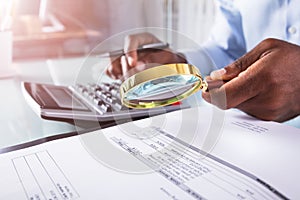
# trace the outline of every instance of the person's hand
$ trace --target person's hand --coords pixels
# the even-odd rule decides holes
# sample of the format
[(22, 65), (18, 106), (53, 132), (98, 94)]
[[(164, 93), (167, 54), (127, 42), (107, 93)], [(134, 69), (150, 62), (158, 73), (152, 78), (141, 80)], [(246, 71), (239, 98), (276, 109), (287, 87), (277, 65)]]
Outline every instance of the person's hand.
[(138, 34), (130, 35), (125, 38), (124, 52), (126, 53), (125, 55), (117, 58), (111, 58), (111, 65), (107, 68), (106, 73), (109, 76), (115, 79), (119, 79), (130, 71), (134, 71), (135, 67), (140, 66), (144, 66), (147, 64), (156, 64), (181, 63), (185, 63), (186, 61), (184, 57), (180, 54), (175, 53), (170, 48), (157, 51), (150, 51), (138, 53), (137, 51), (138, 47), (142, 45), (156, 43), (161, 41), (150, 33), (140, 33)]
[[(223, 80), (225, 84), (218, 88), (212, 89), (202, 94), (203, 98), (223, 109), (233, 108), (235, 107), (251, 115), (261, 119), (281, 122), (292, 118), (300, 114), (300, 46), (275, 39), (266, 39), (249, 52), (233, 63), (220, 70), (212, 72), (208, 79), (213, 80)], [(222, 94), (226, 94), (225, 99), (226, 104), (217, 98), (221, 98)]]

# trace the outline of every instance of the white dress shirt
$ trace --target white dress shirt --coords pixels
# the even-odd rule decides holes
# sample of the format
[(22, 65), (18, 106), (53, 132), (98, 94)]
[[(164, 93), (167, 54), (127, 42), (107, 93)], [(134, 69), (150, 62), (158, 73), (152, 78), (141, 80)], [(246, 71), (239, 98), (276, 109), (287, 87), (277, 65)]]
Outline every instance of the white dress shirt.
[(217, 0), (218, 13), (216, 17), (216, 21), (209, 39), (204, 45), (203, 48), (196, 51), (185, 52), (185, 55), (189, 63), (193, 64), (198, 67), (203, 75), (207, 75), (213, 70), (217, 68), (222, 68), (238, 58), (250, 50), (263, 40), (267, 38), (275, 38), (284, 40), (296, 44), (300, 44), (300, 0)]

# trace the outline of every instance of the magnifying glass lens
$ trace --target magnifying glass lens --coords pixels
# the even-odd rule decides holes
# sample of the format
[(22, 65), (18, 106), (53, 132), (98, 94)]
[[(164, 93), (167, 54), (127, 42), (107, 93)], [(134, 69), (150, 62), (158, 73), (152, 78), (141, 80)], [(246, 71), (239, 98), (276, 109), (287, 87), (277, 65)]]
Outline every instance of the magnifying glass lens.
[(173, 76), (163, 77), (143, 83), (131, 89), (124, 98), (124, 100), (134, 102), (140, 101), (146, 102), (167, 100), (173, 98), (175, 98), (185, 93), (199, 83), (199, 79), (193, 75), (175, 75)]
[(125, 106), (132, 108), (136, 108), (140, 109), (158, 107), (168, 105), (174, 103), (183, 99), (194, 93), (200, 89), (206, 89), (207, 85), (202, 79), (201, 75), (197, 68), (192, 65), (186, 64), (169, 64), (151, 68), (138, 73), (130, 77), (122, 83), (120, 92), (121, 96), (122, 102)]

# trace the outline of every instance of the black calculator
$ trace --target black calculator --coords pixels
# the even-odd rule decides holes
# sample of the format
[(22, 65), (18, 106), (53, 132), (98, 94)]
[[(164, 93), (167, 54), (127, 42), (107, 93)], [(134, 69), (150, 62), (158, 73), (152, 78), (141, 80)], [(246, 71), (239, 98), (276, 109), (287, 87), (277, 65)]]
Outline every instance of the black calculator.
[(152, 116), (189, 107), (189, 106), (181, 102), (168, 106), (158, 108), (146, 109), (131, 109), (123, 106), (121, 102), (119, 89), (121, 83), (117, 82), (94, 84), (79, 84), (72, 86), (61, 86), (46, 84), (27, 82), (23, 82), (22, 87), (23, 93), (27, 101), (41, 117), (45, 119), (66, 120), (70, 119), (94, 121), (112, 121), (145, 117)]

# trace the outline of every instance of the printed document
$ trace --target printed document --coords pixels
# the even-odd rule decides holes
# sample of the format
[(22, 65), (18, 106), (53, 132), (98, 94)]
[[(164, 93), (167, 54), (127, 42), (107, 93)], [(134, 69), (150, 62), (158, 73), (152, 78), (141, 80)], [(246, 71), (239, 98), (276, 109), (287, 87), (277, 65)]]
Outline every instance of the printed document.
[[(300, 197), (300, 192), (298, 188), (300, 161), (298, 154), (300, 150), (300, 134), (299, 129), (272, 122), (259, 121), (244, 114), (233, 110), (226, 113), (217, 135), (212, 136), (214, 142), (210, 141), (208, 134), (213, 115), (199, 121), (191, 138), (189, 132), (182, 136), (179, 130), (185, 125), (181, 122), (194, 111), (189, 109), (184, 111), (178, 111), (155, 117), (91, 132), (80, 135), (48, 142), (16, 151), (0, 154), (0, 199), (26, 199), (30, 200), (45, 199), (143, 199), (222, 199), (296, 199)], [(155, 120), (164, 121), (164, 126), (156, 126)], [(191, 129), (191, 124), (187, 129), (183, 128), (184, 131)]]

